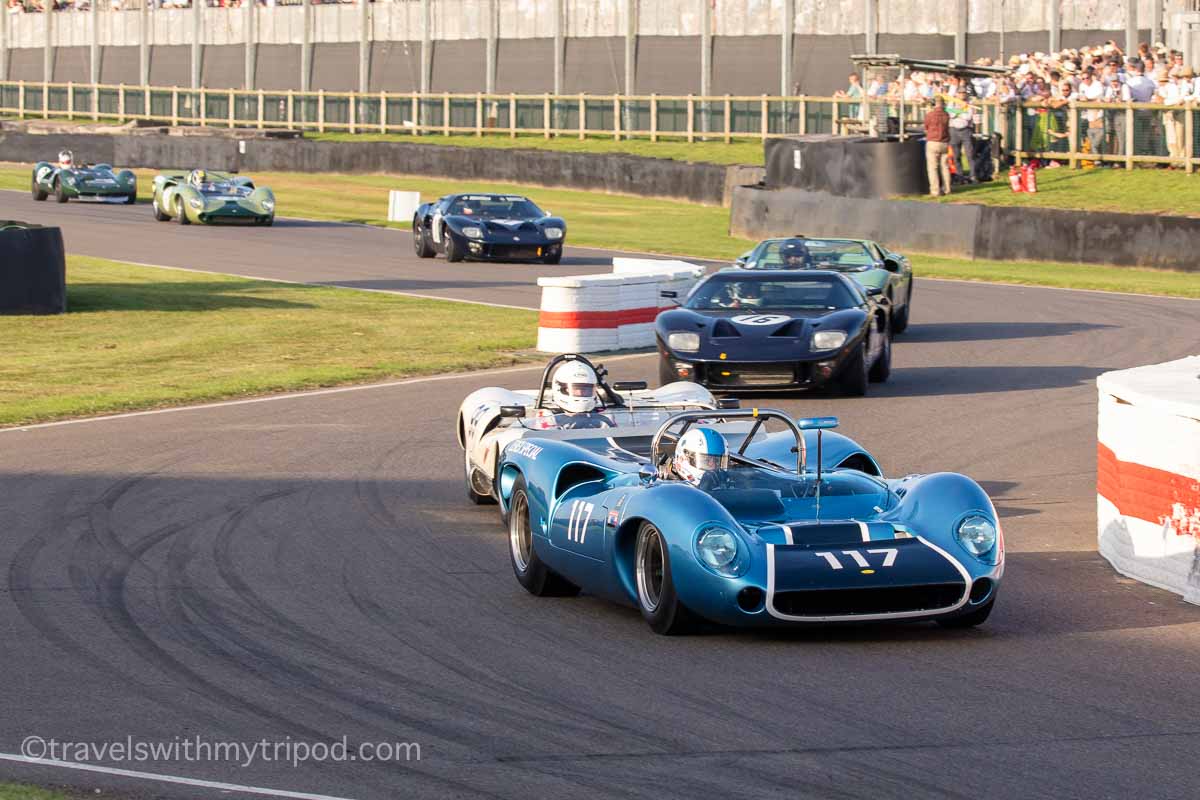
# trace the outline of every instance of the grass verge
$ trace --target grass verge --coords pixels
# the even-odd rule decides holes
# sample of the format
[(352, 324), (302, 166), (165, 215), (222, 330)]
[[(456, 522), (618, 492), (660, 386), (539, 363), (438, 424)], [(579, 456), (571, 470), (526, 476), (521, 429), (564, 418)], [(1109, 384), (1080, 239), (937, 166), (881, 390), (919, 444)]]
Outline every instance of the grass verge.
[(0, 424), (8, 425), (352, 383), (499, 366), (520, 360), (511, 353), (534, 346), (537, 312), (475, 306), (324, 287), (294, 285), (139, 266), (71, 255), (68, 259), (68, 314), (53, 316), (0, 316), (0, 340), (5, 341), (5, 358), (0, 365)]
[[(274, 189), (283, 215), (386, 225), (387, 189), (406, 188), (420, 192), (427, 199), (466, 189), (492, 190), (529, 194), (543, 206), (568, 219), (570, 244), (731, 261), (754, 245), (753, 241), (728, 235), (728, 210), (681, 202), (514, 185), (481, 184), (469, 186), (457, 181), (413, 176), (265, 173), (253, 177)], [(917, 276), (935, 277), (1192, 297), (1200, 297), (1200, 277), (1193, 273), (1069, 263), (979, 261), (910, 253)], [(0, 188), (28, 190), (29, 168), (24, 165), (0, 165)], [(138, 169), (141, 194), (146, 195), (155, 172)], [(968, 198), (965, 191), (950, 198)], [(145, 208), (130, 213), (149, 213)]]
[(1195, 298), (1200, 298), (1200, 274), (1128, 267), (1043, 262), (976, 261), (928, 255), (913, 256), (914, 272), (918, 277), (926, 277), (1106, 291)]
[(936, 199), (923, 195), (904, 198), (943, 203), (971, 203), (1032, 208), (1051, 208), (1128, 213), (1143, 213), (1200, 216), (1200, 175), (1189, 175), (1183, 172), (1158, 169), (1105, 169), (1076, 170), (1058, 168), (1038, 170), (1038, 192), (1034, 194), (1012, 192), (1004, 175), (1000, 180), (975, 185), (955, 186), (952, 194)]

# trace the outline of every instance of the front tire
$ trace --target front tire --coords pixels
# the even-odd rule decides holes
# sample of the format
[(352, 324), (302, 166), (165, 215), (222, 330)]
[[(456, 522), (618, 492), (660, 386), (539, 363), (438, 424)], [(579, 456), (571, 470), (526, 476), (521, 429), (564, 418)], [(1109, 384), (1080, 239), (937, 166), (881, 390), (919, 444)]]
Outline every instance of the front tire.
[(31, 195), (35, 201), (45, 201), (48, 197), (48, 193), (41, 189), (35, 176), (31, 180)]
[(475, 471), (471, 463), (469, 452), (465, 452), (465, 478), (467, 498), (473, 505), (493, 505), (497, 502), (491, 494), (485, 494), (477, 492), (475, 483), (473, 479)]
[(635, 549), (635, 577), (638, 605), (643, 617), (654, 632), (661, 635), (684, 635), (694, 629), (697, 619), (679, 600), (674, 587), (667, 546), (662, 535), (656, 527), (648, 522), (644, 522), (639, 529)]
[(561, 249), (553, 255), (549, 255), (542, 258), (542, 263), (549, 265), (556, 265), (560, 263), (562, 257), (562, 253)]
[(541, 597), (557, 596), (562, 597), (578, 595), (579, 588), (547, 567), (537, 555), (533, 541), (534, 535), (529, 513), (529, 506), (525, 480), (523, 476), (516, 479), (510, 501), (508, 517), (510, 562), (518, 582), (531, 594)]
[(187, 225), (191, 224), (187, 216), (185, 204), (183, 198), (179, 198), (176, 203), (176, 210), (178, 214), (178, 221), (180, 225)]
[(849, 397), (861, 397), (866, 395), (869, 379), (866, 354), (868, 344), (866, 338), (846, 363), (838, 380), (838, 386), (842, 394)]
[(445, 252), (447, 261), (453, 263), (463, 261), (465, 254), (456, 242), (453, 236), (448, 231), (444, 233), (446, 239), (445, 244)]
[(907, 293), (905, 304), (902, 310), (896, 313), (893, 318), (892, 325), (893, 332), (897, 334), (904, 332), (908, 328), (912, 298), (912, 285), (910, 281)]
[(432, 245), (425, 236), (424, 230), (419, 220), (414, 219), (412, 232), (413, 236), (414, 251), (418, 258), (427, 259), (435, 257), (436, 253)]
[(265, 219), (262, 223), (265, 226), (269, 227), (273, 226), (275, 219), (274, 214)]
[(937, 623), (941, 626), (948, 629), (963, 629), (978, 626), (987, 620), (994, 606), (995, 598), (993, 597), (982, 606), (966, 614), (946, 619), (938, 619)]
[(135, 191), (126, 196), (125, 204), (130, 205), (136, 204), (137, 200), (137, 195), (136, 191)]
[(61, 204), (68, 202), (68, 197), (65, 191), (65, 188), (61, 180), (56, 180), (55, 185), (55, 190), (54, 192), (56, 201)]

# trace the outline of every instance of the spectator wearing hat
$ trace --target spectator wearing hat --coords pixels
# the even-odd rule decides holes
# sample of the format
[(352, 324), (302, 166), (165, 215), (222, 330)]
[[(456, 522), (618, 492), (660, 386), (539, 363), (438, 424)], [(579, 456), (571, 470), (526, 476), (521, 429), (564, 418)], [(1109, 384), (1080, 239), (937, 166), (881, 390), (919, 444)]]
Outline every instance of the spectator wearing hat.
[(934, 100), (934, 108), (926, 114), (924, 121), (926, 140), (925, 148), (926, 164), (931, 196), (936, 197), (949, 194), (951, 190), (948, 153), (950, 138), (949, 128), (950, 118), (946, 111), (944, 99), (939, 96)]

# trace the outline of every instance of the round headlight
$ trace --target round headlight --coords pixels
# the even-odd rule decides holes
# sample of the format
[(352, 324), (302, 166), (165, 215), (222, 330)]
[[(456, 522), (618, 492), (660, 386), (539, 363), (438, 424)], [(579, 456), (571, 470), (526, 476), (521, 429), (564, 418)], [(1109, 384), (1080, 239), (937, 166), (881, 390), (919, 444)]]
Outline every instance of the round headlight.
[(204, 207), (204, 203), (201, 199), (195, 198), (190, 198), (188, 202), (190, 206), (194, 209), (199, 210)]
[(700, 338), (697, 333), (685, 332), (677, 332), (668, 334), (667, 344), (669, 348), (680, 351), (689, 352), (694, 352), (699, 350), (700, 342)]
[(844, 331), (817, 331), (812, 338), (812, 350), (830, 350), (839, 348), (846, 342), (847, 335)]
[(964, 548), (973, 555), (980, 557), (985, 556), (995, 548), (997, 539), (997, 530), (994, 524), (986, 518), (978, 515), (971, 515), (958, 524), (957, 537)]
[(260, 202), (263, 208), (268, 211), (273, 211), (275, 207), (275, 203), (273, 199), (264, 199)]
[(545, 236), (549, 239), (555, 240), (563, 238), (563, 229), (556, 227), (548, 227), (544, 229)]
[(462, 228), (463, 235), (469, 238), (477, 239), (482, 238), (483, 234), (481, 227), (476, 226), (467, 226)]
[(697, 550), (701, 558), (709, 567), (720, 572), (726, 572), (737, 556), (737, 540), (734, 534), (724, 529), (715, 527), (706, 529), (701, 533), (697, 541)]

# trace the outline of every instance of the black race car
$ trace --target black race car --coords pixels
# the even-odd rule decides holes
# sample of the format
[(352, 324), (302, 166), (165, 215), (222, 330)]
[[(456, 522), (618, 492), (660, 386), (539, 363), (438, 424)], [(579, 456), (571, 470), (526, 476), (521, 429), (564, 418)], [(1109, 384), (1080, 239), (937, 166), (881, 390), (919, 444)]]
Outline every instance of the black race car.
[[(870, 381), (885, 381), (889, 377), (891, 361), (890, 307), (878, 288), (863, 289), (855, 280), (834, 271), (745, 270), (735, 269), (716, 272), (697, 284), (681, 307), (665, 310), (656, 319), (657, 346), (660, 356), (660, 380), (664, 383), (687, 379), (715, 389), (786, 390), (831, 385), (845, 395), (864, 396)], [(675, 298), (674, 292), (663, 292), (664, 297)]]
[(450, 195), (420, 206), (413, 217), (413, 236), (415, 253), (422, 258), (432, 258), (439, 252), (444, 253), (448, 261), (455, 262), (465, 259), (501, 261), (537, 261), (556, 265), (561, 259), (566, 227), (563, 219), (551, 216), (527, 198), (514, 195), (472, 193)]

